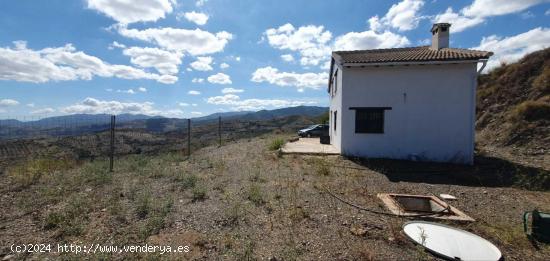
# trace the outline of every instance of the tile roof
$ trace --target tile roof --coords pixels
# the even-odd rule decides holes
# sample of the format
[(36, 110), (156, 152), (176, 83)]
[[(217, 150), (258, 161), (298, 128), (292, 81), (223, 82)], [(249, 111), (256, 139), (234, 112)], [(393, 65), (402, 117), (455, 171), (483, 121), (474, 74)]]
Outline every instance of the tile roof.
[(443, 48), (439, 50), (433, 50), (428, 46), (422, 46), (420, 47), (397, 48), (387, 49), (359, 50), (353, 51), (336, 51), (332, 53), (334, 58), (336, 55), (336, 60), (344, 63), (381, 63), (404, 62), (419, 62), (442, 61), (453, 61), (472, 60), (487, 59), (494, 53), (490, 52), (455, 48)]

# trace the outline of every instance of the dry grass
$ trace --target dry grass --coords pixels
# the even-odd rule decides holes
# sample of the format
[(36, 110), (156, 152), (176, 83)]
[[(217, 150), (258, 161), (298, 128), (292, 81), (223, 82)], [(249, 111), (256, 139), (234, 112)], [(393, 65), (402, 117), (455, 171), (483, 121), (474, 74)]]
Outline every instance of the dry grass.
[[(360, 260), (431, 259), (432, 257), (406, 239), (400, 230), (404, 220), (365, 213), (336, 201), (325, 193), (321, 187), (329, 187), (340, 196), (363, 206), (381, 210), (375, 193), (384, 192), (433, 194), (450, 193), (459, 197), (454, 205), (479, 220), (479, 225), (450, 224), (482, 235), (496, 244), (509, 260), (528, 256), (533, 260), (542, 260), (550, 254), (550, 248), (544, 247), (538, 251), (525, 243), (513, 244), (524, 240), (518, 229), (522, 210), (550, 205), (550, 194), (546, 192), (532, 192), (517, 189), (433, 184), (411, 181), (391, 182), (383, 172), (391, 169), (385, 166), (362, 166), (355, 162), (339, 157), (313, 157), (290, 155), (279, 157), (269, 150), (269, 145), (276, 137), (268, 136), (229, 144), (222, 147), (209, 147), (196, 152), (188, 159), (176, 154), (165, 154), (154, 156), (138, 155), (118, 158), (113, 173), (106, 172), (108, 160), (100, 159), (71, 168), (56, 171), (23, 188), (7, 186), (0, 206), (4, 210), (0, 215), (6, 244), (25, 242), (69, 242), (122, 244), (190, 245), (191, 253), (175, 256), (128, 254), (79, 256), (67, 253), (55, 258), (68, 259), (86, 258), (95, 259), (180, 259), (267, 260), (272, 257), (281, 260)], [(349, 230), (358, 226), (366, 230), (365, 235), (359, 236)], [(54, 258), (46, 254), (35, 253), (27, 257), (37, 259)], [(1, 184), (13, 184), (12, 176), (0, 176)], [(0, 255), (7, 253), (5, 249), (0, 249)], [(486, 226), (482, 224), (500, 224), (493, 226)]]

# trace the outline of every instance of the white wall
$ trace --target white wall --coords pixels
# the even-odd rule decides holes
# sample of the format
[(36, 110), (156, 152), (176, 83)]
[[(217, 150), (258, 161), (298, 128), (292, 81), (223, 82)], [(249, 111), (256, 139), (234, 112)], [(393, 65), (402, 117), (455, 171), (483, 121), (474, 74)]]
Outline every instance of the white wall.
[[(339, 122), (344, 126), (340, 133), (342, 154), (378, 158), (387, 158), (435, 161), (447, 161), (469, 164), (473, 163), (475, 102), (475, 91), (477, 72), (475, 63), (463, 63), (459, 64), (368, 67), (362, 68), (356, 67), (344, 68), (342, 85), (338, 87), (342, 95)], [(393, 107), (385, 112), (384, 134), (371, 134), (355, 133), (355, 111), (349, 107)], [(338, 99), (332, 99), (331, 110), (338, 105)]]
[[(336, 81), (337, 86), (335, 95), (333, 97), (329, 92), (330, 100), (330, 107), (329, 111), (330, 113), (329, 130), (329, 134), (331, 138), (331, 144), (339, 150), (337, 151), (341, 151), (342, 115), (342, 86), (343, 72), (342, 68), (335, 64), (333, 71), (330, 76), (334, 75), (334, 71), (338, 70)], [(337, 111), (338, 117), (337, 115), (336, 127), (336, 131), (334, 128), (334, 111)]]

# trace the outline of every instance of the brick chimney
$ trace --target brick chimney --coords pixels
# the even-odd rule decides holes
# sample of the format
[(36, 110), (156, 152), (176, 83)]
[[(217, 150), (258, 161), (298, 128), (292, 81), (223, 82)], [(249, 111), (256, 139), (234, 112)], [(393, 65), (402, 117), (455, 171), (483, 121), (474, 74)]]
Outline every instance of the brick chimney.
[(449, 29), (451, 25), (452, 24), (446, 23), (437, 23), (432, 26), (431, 30), (432, 36), (432, 43), (430, 49), (434, 50), (438, 50), (444, 48), (448, 48), (449, 46)]

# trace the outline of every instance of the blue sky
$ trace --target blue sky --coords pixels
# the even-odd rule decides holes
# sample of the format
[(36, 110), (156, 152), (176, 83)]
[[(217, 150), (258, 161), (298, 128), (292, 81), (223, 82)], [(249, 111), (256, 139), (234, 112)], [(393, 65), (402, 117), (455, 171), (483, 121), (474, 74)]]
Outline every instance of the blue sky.
[(327, 105), (326, 85), (328, 74), (327, 64), (332, 50), (389, 48), (429, 44), (431, 24), (435, 22), (451, 22), (451, 47), (481, 49), (495, 52), (489, 63), (489, 70), (502, 62), (513, 62), (529, 52), (548, 47), (550, 42), (550, 0), (475, 0), (463, 1), (441, 0), (366, 1), (306, 1), (292, 0), (264, 1), (198, 0), (54, 0), (44, 1), (26, 0), (0, 1), (0, 118), (22, 117), (41, 117), (77, 113), (141, 113), (183, 118), (200, 116), (222, 111), (269, 109), (300, 105)]

